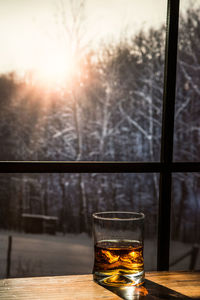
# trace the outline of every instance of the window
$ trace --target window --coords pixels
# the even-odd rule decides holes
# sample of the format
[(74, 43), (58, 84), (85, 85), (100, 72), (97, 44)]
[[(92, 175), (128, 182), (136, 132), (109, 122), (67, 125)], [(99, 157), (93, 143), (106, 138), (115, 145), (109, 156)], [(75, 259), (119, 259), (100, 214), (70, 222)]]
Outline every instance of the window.
[[(13, 85), (13, 77), (1, 77), (0, 88), (5, 93), (1, 100), (3, 109), (1, 114), (11, 120), (11, 124), (22, 124), (23, 131), (19, 133), (15, 127), (7, 127), (3, 118), (1, 128), (4, 141), (1, 152), (1, 182), (12, 184), (12, 196), (6, 197), (9, 187), (4, 191), (5, 197), (1, 199), (2, 211), (2, 227), (6, 228), (6, 218), (12, 214), (12, 228), (21, 226), (15, 212), (24, 217), (23, 222), (36, 222), (43, 225), (41, 230), (49, 230), (51, 221), (37, 215), (59, 216), (59, 229), (61, 233), (70, 232), (72, 227), (80, 233), (80, 231), (89, 232), (90, 220), (88, 214), (95, 210), (112, 209), (120, 209), (127, 210), (134, 209), (147, 211), (147, 221), (151, 225), (147, 234), (155, 239), (150, 249), (157, 249), (157, 270), (167, 270), (169, 266), (171, 211), (171, 196), (172, 174), (176, 173), (184, 176), (184, 172), (200, 172), (198, 160), (187, 162), (178, 154), (181, 147), (182, 153), (188, 149), (182, 146), (180, 135), (186, 136), (179, 123), (175, 123), (176, 131), (174, 162), (173, 156), (174, 114), (180, 114), (189, 101), (187, 97), (184, 104), (180, 103), (182, 92), (188, 94), (190, 82), (187, 78), (190, 74), (189, 70), (181, 69), (185, 78), (183, 90), (179, 90), (176, 111), (175, 106), (177, 47), (179, 12), (179, 0), (168, 0), (166, 48), (164, 53), (165, 28), (140, 31), (134, 39), (134, 43), (125, 40), (117, 47), (103, 49), (100, 57), (90, 53), (85, 56), (84, 65), (87, 72), (75, 74), (71, 73), (70, 78), (75, 76), (79, 87), (74, 92), (58, 90), (53, 94), (49, 93), (54, 74), (39, 74), (50, 85), (44, 90), (34, 86), (34, 71), (27, 78), (28, 84), (24, 88), (24, 95), (20, 94), (22, 82)], [(81, 246), (86, 255), (90, 255), (87, 245), (91, 242), (89, 238), (84, 237)], [(26, 271), (18, 259), (17, 268), (26, 274), (33, 267), (27, 260)], [(60, 109), (67, 118), (67, 125), (63, 128), (57, 113)], [(7, 103), (16, 92), (22, 98), (23, 102)], [(87, 106), (83, 106), (84, 97), (79, 94), (83, 89), (89, 96), (85, 101)], [(64, 200), (67, 196), (70, 201), (56, 204), (56, 195)], [(35, 122), (42, 110), (47, 122), (41, 118), (39, 123)], [(198, 117), (191, 128), (198, 132)], [(137, 75), (132, 81), (129, 67)], [(67, 242), (77, 245), (72, 235)], [(66, 107), (64, 99), (71, 99), (70, 105)], [(88, 272), (88, 263), (80, 272)], [(79, 32), (78, 24), (74, 23), (74, 30)], [(18, 245), (22, 242), (23, 236), (18, 236)], [(161, 11), (165, 12), (165, 0), (162, 4)], [(56, 80), (58, 79), (63, 68), (59, 68)], [(54, 194), (50, 194), (52, 185), (55, 185)], [(149, 268), (156, 269), (156, 260)], [(54, 240), (53, 236), (49, 242), (53, 248)], [(42, 94), (42, 107), (38, 102)], [(55, 274), (52, 268), (47, 274)], [(106, 62), (101, 60), (101, 55), (106, 58)], [(31, 99), (30, 103), (25, 102), (27, 97)], [(98, 194), (98, 201), (95, 200), (94, 194)], [(50, 108), (51, 114), (44, 114)], [(90, 102), (92, 98), (96, 99), (95, 103)], [(41, 137), (46, 136), (45, 144)], [(176, 157), (182, 158), (178, 163)], [(38, 261), (38, 269), (42, 266)], [(66, 11), (61, 6), (63, 14)], [(12, 107), (11, 114), (8, 107)], [(174, 196), (178, 192), (174, 189)], [(73, 194), (76, 198), (72, 202)], [(156, 248), (155, 237), (158, 242)], [(30, 139), (31, 132), (34, 138)], [(158, 230), (155, 229), (158, 221)], [(65, 217), (69, 223), (64, 222)], [(185, 120), (183, 115), (181, 122)], [(52, 134), (48, 136), (50, 129)], [(70, 61), (66, 63), (70, 66)], [(63, 138), (59, 139), (60, 134)]]
[(178, 270), (195, 270), (199, 269), (198, 241), (199, 241), (199, 177), (199, 173), (175, 173), (172, 177), (172, 213), (171, 217), (172, 221), (171, 236), (171, 241), (170, 268)]

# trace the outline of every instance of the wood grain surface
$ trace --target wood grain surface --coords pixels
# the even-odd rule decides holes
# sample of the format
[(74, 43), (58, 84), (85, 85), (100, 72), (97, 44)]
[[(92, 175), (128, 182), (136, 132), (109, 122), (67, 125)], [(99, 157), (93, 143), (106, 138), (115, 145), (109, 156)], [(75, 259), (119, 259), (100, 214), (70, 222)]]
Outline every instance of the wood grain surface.
[(147, 272), (145, 276), (145, 277), (153, 282), (166, 287), (184, 295), (190, 297), (197, 298), (195, 299), (200, 299), (200, 272), (153, 272), (149, 273)]
[[(94, 299), (106, 299), (108, 300), (123, 299), (185, 299), (183, 295), (196, 299), (200, 299), (200, 272), (154, 272), (150, 273), (146, 273), (146, 282), (145, 287), (135, 289), (127, 298), (119, 292), (115, 290), (109, 290), (93, 282), (92, 275), (81, 275), (63, 276), (41, 277), (26, 278), (6, 279), (0, 280), (0, 299), (3, 300), (13, 300), (11, 299), (20, 300), (48, 300), (52, 299), (56, 300), (75, 299), (85, 300)], [(159, 288), (162, 292), (158, 293)]]

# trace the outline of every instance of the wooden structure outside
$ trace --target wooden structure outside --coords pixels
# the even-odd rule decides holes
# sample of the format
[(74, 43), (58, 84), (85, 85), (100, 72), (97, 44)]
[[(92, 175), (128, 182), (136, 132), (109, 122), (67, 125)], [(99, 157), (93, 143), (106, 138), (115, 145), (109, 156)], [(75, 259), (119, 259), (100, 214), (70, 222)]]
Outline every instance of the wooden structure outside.
[(8, 279), (0, 280), (0, 300), (34, 300), (38, 299), (43, 300), (72, 300), (76, 299), (80, 300), (97, 299), (115, 300), (120, 299), (130, 299), (157, 300), (166, 299), (177, 300), (196, 299), (200, 299), (200, 272), (153, 272), (151, 273), (146, 273), (146, 280), (145, 285), (140, 287), (118, 288), (105, 288), (93, 282), (92, 275), (79, 275), (65, 276), (43, 277)]
[(53, 216), (49, 216), (36, 214), (28, 214), (24, 213), (23, 215), (22, 213), (22, 218), (23, 228), (26, 233), (45, 233), (54, 234), (56, 233), (58, 218)]

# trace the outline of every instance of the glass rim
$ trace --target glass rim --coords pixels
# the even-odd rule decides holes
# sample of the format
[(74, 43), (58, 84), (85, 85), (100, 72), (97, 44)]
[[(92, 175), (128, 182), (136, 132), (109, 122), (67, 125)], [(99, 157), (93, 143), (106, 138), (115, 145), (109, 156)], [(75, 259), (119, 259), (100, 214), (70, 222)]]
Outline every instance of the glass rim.
[[(105, 211), (103, 212), (96, 212), (92, 214), (92, 215), (94, 219), (114, 221), (132, 221), (143, 220), (145, 217), (144, 213), (140, 212), (136, 212), (122, 211)], [(129, 217), (123, 218), (121, 217), (117, 218), (116, 216), (115, 218), (110, 216), (106, 217), (105, 215), (108, 214), (120, 214), (129, 215), (129, 216)], [(131, 215), (133, 215), (133, 217), (130, 217), (130, 214)], [(103, 215), (105, 216), (100, 216)]]

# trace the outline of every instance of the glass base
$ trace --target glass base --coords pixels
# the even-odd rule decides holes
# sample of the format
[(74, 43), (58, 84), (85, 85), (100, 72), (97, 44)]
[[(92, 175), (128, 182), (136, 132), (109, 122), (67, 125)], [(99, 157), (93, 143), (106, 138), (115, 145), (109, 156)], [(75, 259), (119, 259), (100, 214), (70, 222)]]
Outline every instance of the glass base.
[(122, 272), (111, 274), (110, 275), (100, 272), (96, 272), (93, 274), (93, 278), (95, 282), (99, 283), (100, 285), (113, 286), (117, 287), (128, 286), (136, 286), (140, 285), (144, 283), (144, 271), (141, 271), (141, 272), (130, 274), (131, 273)]

